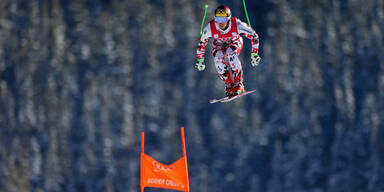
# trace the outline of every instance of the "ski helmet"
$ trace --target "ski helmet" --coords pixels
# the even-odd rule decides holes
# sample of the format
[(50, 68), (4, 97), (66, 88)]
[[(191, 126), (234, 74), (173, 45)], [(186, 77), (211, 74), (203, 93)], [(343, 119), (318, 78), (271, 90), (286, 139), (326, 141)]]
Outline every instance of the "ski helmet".
[(230, 18), (231, 16), (231, 11), (228, 6), (224, 5), (220, 5), (222, 6), (217, 7), (215, 11), (215, 17), (225, 17)]

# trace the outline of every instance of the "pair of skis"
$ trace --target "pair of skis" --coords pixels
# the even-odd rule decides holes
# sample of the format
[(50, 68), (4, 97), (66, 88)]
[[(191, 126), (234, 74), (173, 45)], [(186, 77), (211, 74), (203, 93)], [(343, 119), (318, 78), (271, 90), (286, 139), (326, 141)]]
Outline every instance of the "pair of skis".
[(238, 95), (229, 97), (229, 96), (223, 98), (217, 99), (213, 99), (209, 101), (211, 104), (219, 102), (223, 102), (223, 103), (231, 101), (242, 96), (255, 92), (257, 90), (252, 90), (250, 91), (246, 91)]

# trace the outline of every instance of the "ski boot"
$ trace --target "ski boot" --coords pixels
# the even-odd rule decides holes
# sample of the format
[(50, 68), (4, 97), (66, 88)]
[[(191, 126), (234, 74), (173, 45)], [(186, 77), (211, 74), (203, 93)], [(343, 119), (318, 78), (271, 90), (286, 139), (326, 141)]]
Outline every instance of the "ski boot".
[(230, 97), (234, 96), (234, 94), (233, 85), (231, 84), (226, 84), (225, 87), (225, 95), (226, 97)]
[(239, 95), (240, 94), (244, 92), (245, 92), (244, 86), (241, 82), (239, 85), (234, 87), (233, 90), (233, 96)]

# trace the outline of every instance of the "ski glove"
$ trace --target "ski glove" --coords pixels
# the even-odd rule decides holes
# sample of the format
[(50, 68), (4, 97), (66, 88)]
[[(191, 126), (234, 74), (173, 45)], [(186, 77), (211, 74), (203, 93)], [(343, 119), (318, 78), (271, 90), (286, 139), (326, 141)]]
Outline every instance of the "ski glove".
[(258, 66), (259, 62), (260, 64), (261, 58), (258, 54), (259, 53), (251, 53), (251, 63), (253, 67)]
[(200, 58), (202, 59), (198, 59), (196, 63), (196, 67), (199, 71), (203, 71), (205, 69), (205, 65), (203, 64), (204, 62), (204, 58)]

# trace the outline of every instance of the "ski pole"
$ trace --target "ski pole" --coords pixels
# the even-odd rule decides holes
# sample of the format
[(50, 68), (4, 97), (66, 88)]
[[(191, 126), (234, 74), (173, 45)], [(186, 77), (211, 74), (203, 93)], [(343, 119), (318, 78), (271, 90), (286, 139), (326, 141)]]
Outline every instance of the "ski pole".
[(205, 9), (204, 14), (201, 25), (200, 34), (201, 35), (202, 34), (203, 26), (207, 11), (208, 5), (209, 4), (205, 4)]
[(249, 26), (251, 27), (250, 21), (248, 16), (246, 7), (245, 0), (243, 0), (243, 4), (245, 13), (248, 23)]

